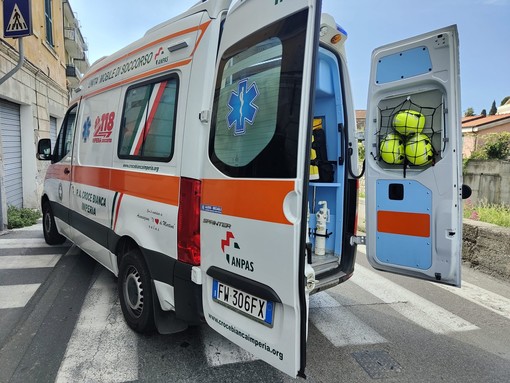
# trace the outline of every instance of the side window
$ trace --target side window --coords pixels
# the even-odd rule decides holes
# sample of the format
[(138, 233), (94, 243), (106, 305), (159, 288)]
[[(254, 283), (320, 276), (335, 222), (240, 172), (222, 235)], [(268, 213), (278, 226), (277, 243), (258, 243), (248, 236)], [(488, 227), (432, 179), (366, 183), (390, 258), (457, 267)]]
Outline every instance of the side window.
[(53, 157), (53, 162), (58, 162), (64, 158), (67, 154), (71, 152), (76, 122), (76, 116), (78, 109), (77, 105), (75, 105), (70, 108), (65, 117), (54, 148)]
[(209, 149), (209, 155), (212, 162), (220, 171), (231, 177), (262, 178), (292, 178), (296, 176), (297, 140), (298, 135), (304, 55), (305, 28), (296, 28), (296, 25), (306, 25), (307, 12), (301, 12), (289, 18), (271, 25), (242, 40), (227, 50), (221, 60), (216, 85)]
[(177, 105), (178, 83), (177, 75), (155, 82), (137, 85), (128, 89), (126, 95), (119, 138), (118, 154), (119, 158), (136, 159), (154, 161), (170, 161), (173, 155)]
[(53, 28), (52, 7), (52, 0), (45, 0), (44, 3), (45, 18), (46, 34), (46, 40), (50, 46), (54, 47), (53, 32)]

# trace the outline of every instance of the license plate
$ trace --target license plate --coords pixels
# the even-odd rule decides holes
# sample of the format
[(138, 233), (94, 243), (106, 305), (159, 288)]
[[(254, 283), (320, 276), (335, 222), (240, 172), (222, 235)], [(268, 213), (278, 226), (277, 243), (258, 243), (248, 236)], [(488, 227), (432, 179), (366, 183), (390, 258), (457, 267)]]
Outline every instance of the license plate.
[(273, 323), (274, 306), (273, 302), (262, 299), (230, 286), (216, 280), (213, 280), (212, 298), (217, 302), (222, 304), (229, 308), (234, 310), (248, 317), (264, 324), (272, 327)]

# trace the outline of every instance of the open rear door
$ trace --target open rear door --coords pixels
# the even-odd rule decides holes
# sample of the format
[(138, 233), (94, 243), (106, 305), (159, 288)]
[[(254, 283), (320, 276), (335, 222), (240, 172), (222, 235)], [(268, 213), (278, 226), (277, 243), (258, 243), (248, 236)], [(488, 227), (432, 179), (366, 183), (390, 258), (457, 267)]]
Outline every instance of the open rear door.
[(212, 115), (208, 157), (204, 163), (201, 214), (201, 237), (203, 284), (203, 306), (205, 318), (212, 328), (252, 354), (291, 376), (303, 375), (305, 365), (307, 322), (307, 296), (305, 290), (305, 246), (307, 166), (311, 128), (311, 105), (318, 36), (317, 26), (320, 14), (320, 0), (264, 1), (247, 0), (233, 2), (225, 19), (218, 55), (217, 76)]
[(374, 268), (458, 286), (461, 280), (460, 272), (462, 235), (462, 183), (458, 33), (455, 25), (383, 47), (373, 51), (366, 130), (366, 155), (367, 161), (366, 188), (367, 257)]

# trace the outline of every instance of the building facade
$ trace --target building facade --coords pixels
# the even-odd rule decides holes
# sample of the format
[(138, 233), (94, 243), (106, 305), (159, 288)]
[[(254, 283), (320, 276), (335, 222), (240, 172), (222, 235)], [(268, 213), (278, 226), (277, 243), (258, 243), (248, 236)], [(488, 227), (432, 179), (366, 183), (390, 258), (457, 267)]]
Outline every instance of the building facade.
[(462, 121), (463, 149), (463, 158), (469, 158), (473, 152), (482, 147), (485, 142), (486, 135), (492, 133), (510, 132), (510, 113), (506, 113), (502, 114), (499, 114), (487, 116), (476, 116), (464, 117)]
[[(88, 63), (85, 53), (86, 48), (75, 17), (68, 1), (56, 0), (31, 0), (33, 36), (23, 37), (23, 50), (25, 58), (22, 67), (0, 85), (0, 232), (7, 226), (7, 209), (10, 204), (17, 207), (39, 208), (44, 178), (48, 163), (36, 160), (36, 148), (39, 138), (50, 138), (55, 141), (59, 127), (66, 110), (72, 88), (76, 86), (80, 76), (80, 70), (86, 70)], [(3, 32), (0, 39), (0, 79), (17, 66), (19, 58), (19, 39), (3, 38)], [(4, 30), (4, 23), (8, 23), (0, 12), (0, 24)]]

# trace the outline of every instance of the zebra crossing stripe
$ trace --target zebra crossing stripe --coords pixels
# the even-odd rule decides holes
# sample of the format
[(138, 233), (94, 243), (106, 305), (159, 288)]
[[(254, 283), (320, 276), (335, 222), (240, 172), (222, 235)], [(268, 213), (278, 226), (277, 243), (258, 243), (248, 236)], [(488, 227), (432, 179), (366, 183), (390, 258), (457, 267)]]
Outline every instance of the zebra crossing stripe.
[(11, 285), (0, 286), (0, 309), (4, 309), (21, 308), (25, 306), (36, 291), (39, 288), (40, 284), (39, 283), (35, 284)]
[(207, 328), (204, 338), (204, 352), (209, 366), (214, 367), (218, 367), (224, 365), (259, 360), (255, 356), (236, 345), (211, 329)]
[(314, 325), (334, 346), (339, 347), (350, 345), (361, 345), (385, 343), (387, 340), (357, 317), (347, 308), (342, 306), (335, 299), (325, 292), (321, 292), (310, 297), (310, 320)]
[(0, 256), (0, 269), (20, 269), (41, 268), (45, 268), (54, 267), (60, 259), (61, 255), (59, 254), (47, 254), (43, 255), (31, 255), (9, 256)]
[(461, 289), (445, 285), (433, 284), (437, 287), (441, 288), (476, 304), (508, 319), (510, 319), (510, 299), (509, 299), (497, 294), (479, 287), (470, 283), (463, 281)]
[(16, 239), (0, 239), (0, 249), (23, 248), (46, 247), (52, 246), (47, 244), (44, 239), (36, 238), (18, 238)]
[(42, 233), (42, 223), (38, 223), (36, 224), (31, 226), (27, 226), (22, 228), (18, 228), (14, 230), (17, 232), (21, 232), (19, 231), (28, 232), (26, 231), (31, 232)]
[(117, 291), (113, 276), (107, 269), (101, 271), (86, 297), (78, 320), (70, 340), (56, 379), (56, 383), (79, 382), (90, 382), (117, 383), (138, 380), (138, 362), (137, 339), (136, 334), (128, 328), (124, 320), (116, 292)]
[(411, 321), (432, 332), (438, 334), (475, 330), (479, 329), (477, 326), (465, 320), (450, 312), (391, 281), (368, 269), (356, 263), (354, 275), (350, 280), (357, 285), (382, 301), (391, 305), (393, 309)]

